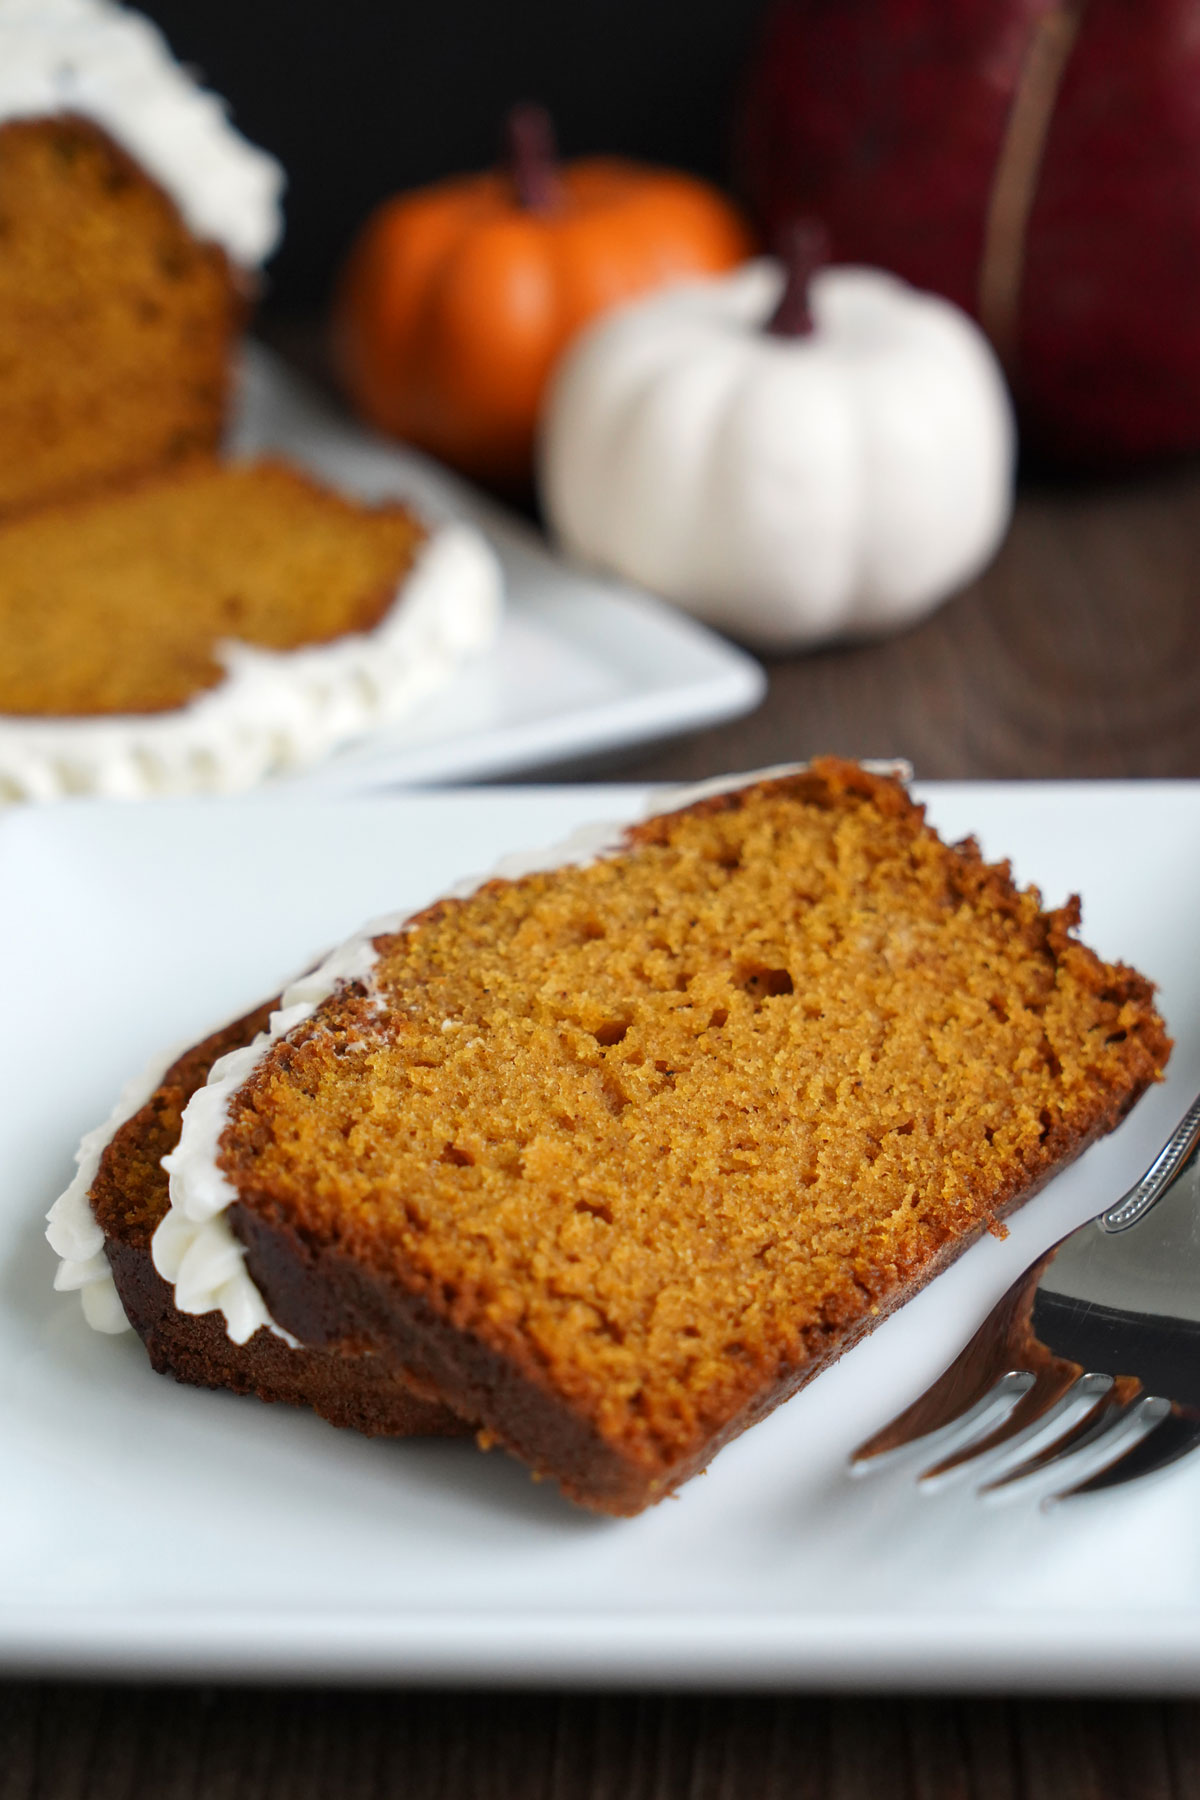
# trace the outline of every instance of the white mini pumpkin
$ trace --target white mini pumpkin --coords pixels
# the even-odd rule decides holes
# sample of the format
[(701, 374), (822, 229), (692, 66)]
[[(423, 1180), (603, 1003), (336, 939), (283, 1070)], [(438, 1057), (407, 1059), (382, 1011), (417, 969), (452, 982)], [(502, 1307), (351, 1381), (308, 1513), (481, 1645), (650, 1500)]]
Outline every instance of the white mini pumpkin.
[(579, 339), (561, 363), (543, 417), (539, 487), (548, 520), (567, 551), (662, 594), (724, 630), (767, 648), (792, 649), (836, 637), (875, 635), (908, 625), (958, 589), (987, 563), (1003, 537), (1011, 510), (1015, 436), (1008, 396), (998, 365), (983, 335), (958, 308), (882, 272), (856, 267), (805, 268), (801, 258), (786, 294), (783, 265), (762, 259), (717, 280), (680, 286), (613, 313)]

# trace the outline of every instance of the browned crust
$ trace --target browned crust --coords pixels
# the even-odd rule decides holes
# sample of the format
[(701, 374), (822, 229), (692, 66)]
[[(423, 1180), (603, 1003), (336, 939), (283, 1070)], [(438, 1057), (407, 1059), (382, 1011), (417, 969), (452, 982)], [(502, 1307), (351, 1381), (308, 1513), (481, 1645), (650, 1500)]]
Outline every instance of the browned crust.
[(448, 1403), (457, 1414), (482, 1420), (481, 1443), (501, 1442), (535, 1470), (557, 1480), (565, 1493), (598, 1510), (619, 1514), (636, 1512), (648, 1503), (643, 1470), (633, 1474), (585, 1419), (573, 1412), (532, 1373), (479, 1338), (452, 1328), (422, 1293), (405, 1290), (397, 1281), (330, 1249), (315, 1252), (286, 1220), (262, 1216), (251, 1203), (232, 1206), (228, 1215), (234, 1232), (247, 1247), (247, 1266), (274, 1316), (310, 1345), (336, 1344), (345, 1335), (372, 1343), (382, 1357), (401, 1371), (417, 1393)]
[(178, 1143), (183, 1109), (220, 1055), (249, 1043), (266, 1025), (274, 1002), (269, 1002), (188, 1050), (172, 1065), (147, 1103), (117, 1131), (104, 1153), (90, 1196), (94, 1214), (105, 1233), (106, 1252), (126, 1315), (145, 1344), (153, 1368), (188, 1384), (255, 1395), (263, 1401), (308, 1406), (330, 1422), (371, 1435), (458, 1436), (472, 1429), (440, 1403), (418, 1397), (396, 1369), (364, 1345), (330, 1337), (320, 1348), (294, 1349), (263, 1327), (242, 1347), (231, 1342), (219, 1311), (194, 1316), (176, 1311), (171, 1288), (154, 1269), (150, 1249), (153, 1232), (168, 1207), (168, 1181), (160, 1159)]
[[(704, 1467), (721, 1447), (828, 1366), (1097, 1138), (1113, 1128), (1163, 1069), (1171, 1045), (1152, 1003), (1153, 987), (1133, 970), (1105, 965), (1070, 935), (1078, 919), (1078, 902), (1038, 918), (1043, 947), (1058, 957), (1071, 956), (1113, 1003), (1131, 1002), (1140, 1010), (1141, 1038), (1130, 1047), (1125, 1085), (1099, 1093), (1089, 1121), (1079, 1130), (1051, 1123), (1037, 1153), (1002, 1186), (982, 1196), (973, 1227), (935, 1247), (918, 1265), (881, 1275), (875, 1299), (855, 1314), (822, 1322), (807, 1333), (803, 1356), (761, 1383), (722, 1427), (664, 1473), (621, 1454), (551, 1390), (535, 1359), (501, 1351), (449, 1321), (431, 1292), (406, 1285), (392, 1268), (367, 1266), (332, 1248), (314, 1246), (253, 1187), (250, 1169), (226, 1166), (241, 1194), (229, 1220), (248, 1250), (248, 1266), (277, 1320), (310, 1344), (336, 1343), (348, 1335), (371, 1342), (424, 1393), (444, 1399), (458, 1413), (483, 1420), (483, 1439), (502, 1442), (541, 1474), (553, 1476), (569, 1497), (601, 1512), (629, 1515), (659, 1499)], [(899, 782), (830, 757), (779, 783), (816, 804), (836, 806), (844, 794), (860, 794), (894, 816), (924, 817)], [(958, 847), (955, 876), (963, 894), (986, 894), (990, 904), (1016, 911), (1020, 900), (1006, 865), (986, 866), (973, 842)], [(741, 807), (764, 783), (698, 801), (697, 813)], [(650, 820), (628, 833), (629, 843), (654, 842), (667, 830), (662, 820)]]

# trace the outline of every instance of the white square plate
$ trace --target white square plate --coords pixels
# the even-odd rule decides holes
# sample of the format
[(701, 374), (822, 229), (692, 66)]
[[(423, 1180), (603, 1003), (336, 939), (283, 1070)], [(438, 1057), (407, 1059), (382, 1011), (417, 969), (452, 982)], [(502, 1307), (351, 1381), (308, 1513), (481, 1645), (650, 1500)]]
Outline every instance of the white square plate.
[(68, 1178), (77, 1137), (104, 1116), (124, 1078), (166, 1043), (193, 1039), (270, 991), (317, 950), (385, 909), (421, 904), (458, 876), (516, 847), (554, 842), (587, 818), (635, 815), (645, 796), (632, 787), (462, 791), (340, 802), (274, 794), (247, 801), (17, 809), (0, 818), (0, 923), (7, 1007), (0, 1049), (0, 1367), (0, 1659), (9, 1669), (573, 1683), (1193, 1689), (1200, 1675), (1200, 1459), (1114, 1494), (1044, 1512), (1027, 1499), (987, 1505), (960, 1488), (920, 1497), (901, 1470), (849, 1480), (847, 1452), (929, 1382), (1030, 1258), (1130, 1184), (1200, 1085), (1200, 969), (1194, 928), (1200, 880), (1200, 785), (934, 785), (923, 790), (944, 833), (974, 832), (1056, 902), (1080, 887), (1088, 942), (1153, 974), (1178, 1041), (1168, 1082), (1148, 1095), (1126, 1124), (1019, 1213), (1006, 1240), (986, 1239), (820, 1380), (728, 1449), (676, 1499), (630, 1522), (604, 1521), (576, 1511), (501, 1454), (481, 1455), (468, 1443), (371, 1442), (284, 1408), (180, 1387), (151, 1373), (137, 1339), (93, 1336), (73, 1296), (55, 1295), (41, 1217)]
[(750, 656), (701, 624), (646, 592), (581, 570), (551, 552), (532, 527), (428, 458), (372, 435), (335, 411), (282, 361), (260, 346), (250, 344), (243, 367), (232, 447), (241, 454), (279, 451), (347, 492), (368, 500), (407, 498), (434, 516), (467, 518), (485, 533), (503, 564), (507, 589), (505, 615), (497, 645), (397, 724), (378, 731), (298, 774), (279, 779), (275, 788), (331, 795), (489, 777), (663, 738), (743, 714), (759, 703), (766, 686), (764, 672)]

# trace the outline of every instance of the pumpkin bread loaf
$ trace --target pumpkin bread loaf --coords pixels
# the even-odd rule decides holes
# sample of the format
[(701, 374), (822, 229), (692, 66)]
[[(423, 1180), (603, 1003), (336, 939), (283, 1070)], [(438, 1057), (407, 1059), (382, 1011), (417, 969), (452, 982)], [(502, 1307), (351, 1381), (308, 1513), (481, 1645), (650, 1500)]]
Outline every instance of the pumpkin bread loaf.
[(486, 884), (374, 939), (374, 963), (269, 1046), (227, 1104), (215, 1162), (232, 1195), (227, 1215), (274, 1320), (312, 1349), (367, 1343), (428, 1397), (448, 1404), (588, 1508), (632, 1515), (705, 1466), (720, 1446), (811, 1378), (1128, 1110), (1164, 1067), (1170, 1044), (1142, 976), (1102, 961), (1076, 939), (1077, 901), (1050, 913), (969, 843), (943, 845), (899, 782), (826, 758), (807, 771), (719, 793), (632, 828), (591, 863)]
[(217, 647), (233, 640), (268, 650), (285, 651), (371, 630), (389, 609), (426, 533), (404, 506), (359, 506), (278, 461), (225, 465), (204, 458), (126, 488), (25, 515), (0, 526), (0, 716), (39, 717), (151, 714), (177, 709), (225, 678)]
[(4, 122), (0, 132), (0, 515), (65, 498), (217, 448), (225, 420), (233, 344), (247, 311), (243, 281), (220, 246), (193, 236), (172, 199), (99, 126), (86, 118), (58, 117)]
[(89, 1196), (93, 1212), (105, 1235), (105, 1250), (126, 1315), (145, 1344), (153, 1367), (186, 1383), (310, 1407), (332, 1423), (373, 1435), (461, 1435), (470, 1429), (444, 1407), (418, 1398), (405, 1380), (366, 1347), (348, 1343), (322, 1350), (295, 1349), (267, 1328), (259, 1328), (244, 1346), (231, 1343), (219, 1312), (193, 1315), (175, 1309), (172, 1290), (153, 1267), (150, 1240), (168, 1209), (168, 1178), (161, 1161), (177, 1145), (184, 1107), (218, 1058), (249, 1043), (268, 1024), (269, 1004), (224, 1028), (187, 1052), (168, 1069), (146, 1104), (118, 1129), (105, 1150)]

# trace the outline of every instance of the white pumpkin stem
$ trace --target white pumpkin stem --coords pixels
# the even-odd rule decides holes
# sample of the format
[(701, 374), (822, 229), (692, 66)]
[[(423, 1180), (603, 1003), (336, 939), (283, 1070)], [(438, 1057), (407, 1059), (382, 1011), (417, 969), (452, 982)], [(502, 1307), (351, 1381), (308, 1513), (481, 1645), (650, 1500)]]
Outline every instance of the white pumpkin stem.
[(552, 119), (547, 109), (535, 103), (522, 103), (512, 107), (507, 116), (505, 130), (509, 166), (519, 208), (531, 212), (553, 212), (562, 204), (562, 184), (558, 167), (556, 138)]
[(785, 285), (775, 312), (765, 326), (766, 333), (788, 337), (808, 335), (815, 329), (810, 304), (810, 285), (813, 274), (830, 260), (830, 246), (827, 232), (819, 221), (807, 218), (794, 221), (779, 233), (778, 252), (786, 273)]

